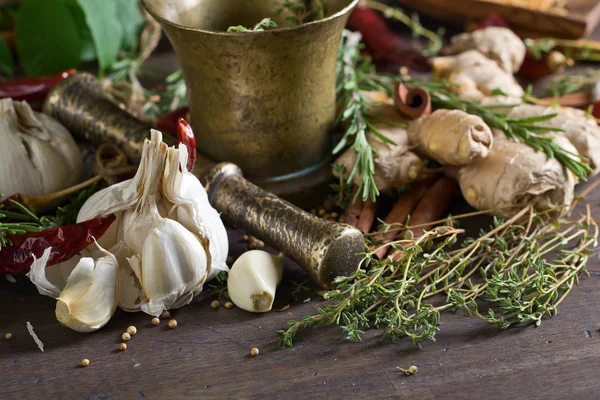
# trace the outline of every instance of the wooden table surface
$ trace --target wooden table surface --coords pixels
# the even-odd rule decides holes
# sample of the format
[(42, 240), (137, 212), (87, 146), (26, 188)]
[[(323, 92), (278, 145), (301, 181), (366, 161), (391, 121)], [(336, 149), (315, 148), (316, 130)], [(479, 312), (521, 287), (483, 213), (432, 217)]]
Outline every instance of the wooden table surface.
[[(564, 398), (591, 399), (600, 398), (600, 273), (591, 272), (589, 277), (582, 277), (580, 283), (559, 307), (557, 316), (544, 320), (540, 327), (526, 326), (497, 331), (477, 319), (443, 312), (441, 330), (434, 341), (424, 342), (421, 350), (407, 339), (395, 344), (379, 343), (376, 332), (369, 332), (362, 343), (349, 343), (340, 340), (339, 328), (333, 327), (301, 331), (293, 349), (280, 349), (275, 331), (285, 327), (288, 320), (312, 313), (320, 303), (318, 294), (307, 292), (286, 311), (255, 315), (236, 308), (212, 310), (209, 304), (212, 299), (207, 292), (187, 306), (172, 313), (179, 323), (176, 329), (169, 329), (163, 320), (159, 326), (151, 326), (150, 317), (142, 313), (129, 314), (119, 310), (104, 328), (94, 334), (80, 334), (61, 326), (54, 317), (55, 300), (40, 295), (26, 277), (17, 277), (16, 285), (0, 278), (0, 333), (11, 332), (14, 338), (8, 342), (0, 339), (0, 399), (130, 399), (209, 398), (346, 398), (449, 399), (560, 399)], [(300, 282), (307, 278), (297, 266), (287, 263), (283, 283), (277, 295), (275, 309), (287, 305), (290, 281)], [(247, 249), (240, 232), (229, 229), (233, 256)], [(121, 335), (130, 324), (139, 329), (123, 353), (118, 350)], [(42, 353), (27, 332), (26, 321), (30, 321), (46, 347)], [(600, 188), (588, 198), (594, 216), (600, 216)], [(407, 368), (412, 365), (419, 367), (417, 375), (407, 377), (395, 367)], [(600, 259), (598, 253), (592, 255), (587, 268), (600, 271)], [(253, 358), (248, 356), (252, 347), (260, 348), (260, 356)], [(83, 357), (91, 360), (88, 368), (82, 368), (78, 365)]]

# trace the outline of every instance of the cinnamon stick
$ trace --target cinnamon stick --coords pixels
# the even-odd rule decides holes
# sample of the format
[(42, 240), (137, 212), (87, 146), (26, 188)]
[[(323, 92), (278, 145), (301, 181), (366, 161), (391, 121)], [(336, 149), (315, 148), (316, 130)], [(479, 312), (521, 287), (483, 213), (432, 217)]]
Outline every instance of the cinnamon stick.
[(357, 224), (357, 228), (364, 234), (369, 233), (375, 219), (377, 208), (376, 204), (370, 197), (364, 204), (359, 216), (359, 219)]
[(412, 120), (424, 116), (431, 114), (431, 102), (429, 94), (426, 90), (416, 87), (409, 89), (403, 84), (396, 81), (394, 91), (394, 100), (399, 113), (404, 117)]
[[(433, 184), (425, 193), (411, 214), (410, 225), (416, 227), (411, 230), (415, 237), (420, 237), (427, 230), (433, 226), (432, 222), (440, 219), (448, 207), (451, 200), (458, 191), (458, 184), (453, 180), (446, 177), (442, 177)], [(390, 256), (394, 259), (402, 257), (402, 250), (397, 250)]]
[[(385, 224), (404, 224), (409, 215), (417, 204), (418, 202), (424, 195), (433, 182), (432, 180), (430, 180), (414, 183), (409, 190), (402, 194), (401, 198), (396, 203), (384, 220)], [(374, 236), (375, 244), (373, 247), (377, 248), (392, 241), (397, 234), (397, 231), (390, 231), (382, 234)], [(388, 252), (390, 246), (386, 246), (379, 249), (375, 254), (380, 260), (384, 258)]]
[[(340, 220), (340, 222), (348, 224), (357, 227), (359, 222), (361, 212), (363, 208), (364, 202), (363, 204), (362, 198), (359, 197), (356, 201), (351, 203), (346, 209)], [(354, 185), (351, 196), (351, 202), (355, 198), (358, 188), (358, 187)]]

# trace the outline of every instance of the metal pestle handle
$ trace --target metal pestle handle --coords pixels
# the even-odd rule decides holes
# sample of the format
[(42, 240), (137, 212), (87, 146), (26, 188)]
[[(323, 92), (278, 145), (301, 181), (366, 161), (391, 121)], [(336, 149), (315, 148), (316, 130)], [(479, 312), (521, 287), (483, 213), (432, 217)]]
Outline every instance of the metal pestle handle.
[(236, 225), (281, 251), (295, 261), (323, 288), (332, 288), (332, 281), (338, 276), (351, 274), (356, 269), (365, 246), (361, 232), (352, 226), (323, 220), (260, 188), (243, 178), (241, 169), (232, 163), (220, 163), (207, 170), (201, 179), (208, 193), (211, 204), (222, 214), (226, 222)]

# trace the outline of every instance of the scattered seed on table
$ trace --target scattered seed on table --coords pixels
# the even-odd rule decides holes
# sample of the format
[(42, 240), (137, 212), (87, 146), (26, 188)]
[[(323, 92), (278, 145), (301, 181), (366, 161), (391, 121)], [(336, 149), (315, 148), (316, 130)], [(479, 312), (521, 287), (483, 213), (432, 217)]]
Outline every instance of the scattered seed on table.
[(170, 318), (171, 316), (170, 312), (165, 310), (165, 311), (162, 312), (161, 317), (164, 319)]
[(173, 329), (177, 327), (177, 321), (174, 319), (172, 319), (168, 321), (168, 324), (169, 328)]
[(85, 367), (89, 366), (90, 362), (89, 359), (82, 359), (80, 363), (81, 367)]
[(256, 357), (259, 353), (259, 349), (255, 347), (251, 349), (250, 354), (252, 357)]
[(234, 304), (231, 302), (226, 302), (224, 305), (224, 306), (226, 309), (230, 309), (234, 307)]
[(325, 209), (324, 208), (320, 208), (318, 211), (318, 216), (321, 216), (322, 217), (327, 213)]
[(331, 215), (332, 218), (337, 219), (339, 216), (340, 215), (336, 212), (332, 212)]
[(127, 345), (124, 343), (120, 343), (119, 348), (122, 352), (123, 351), (127, 349)]
[(217, 300), (215, 300), (210, 303), (211, 308), (216, 309), (220, 307), (220, 302)]
[(134, 326), (129, 326), (126, 331), (128, 334), (132, 336), (136, 334), (137, 332), (137, 328)]
[(153, 317), (151, 321), (152, 325), (156, 325), (160, 324), (160, 319), (157, 317)]
[(242, 240), (245, 241), (249, 241), (250, 236), (248, 235), (243, 235)]
[(131, 335), (128, 333), (126, 332), (122, 334), (122, 340), (127, 341), (129, 341), (131, 339)]
[(4, 339), (7, 341), (13, 340), (12, 339), (13, 335), (11, 334), (13, 333), (7, 333), (4, 335)]

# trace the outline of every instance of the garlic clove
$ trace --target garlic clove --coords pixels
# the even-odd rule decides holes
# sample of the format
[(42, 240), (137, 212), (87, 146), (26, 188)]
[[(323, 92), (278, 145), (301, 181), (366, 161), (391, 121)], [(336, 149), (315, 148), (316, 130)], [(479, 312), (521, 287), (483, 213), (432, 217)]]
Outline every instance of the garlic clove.
[(87, 257), (82, 258), (71, 274), (64, 289), (57, 300), (56, 311), (56, 317), (61, 324), (79, 332), (89, 332), (97, 330), (106, 324), (116, 310), (118, 293), (118, 263), (115, 257), (109, 252), (105, 252), (106, 255), (95, 260)]
[(201, 287), (205, 280), (207, 272), (207, 257), (203, 246), (198, 238), (179, 223), (170, 219), (159, 218), (155, 221), (155, 227), (149, 232), (143, 247), (141, 263), (141, 280), (143, 291), (148, 303), (142, 305), (141, 310), (149, 314), (157, 316), (163, 311), (172, 308), (180, 297), (188, 296), (196, 287)]
[(236, 306), (250, 312), (266, 312), (271, 310), (275, 295), (276, 288), (281, 281), (283, 272), (283, 255), (273, 255), (261, 250), (251, 250), (241, 255), (234, 263), (229, 274), (227, 284), (229, 296)]

